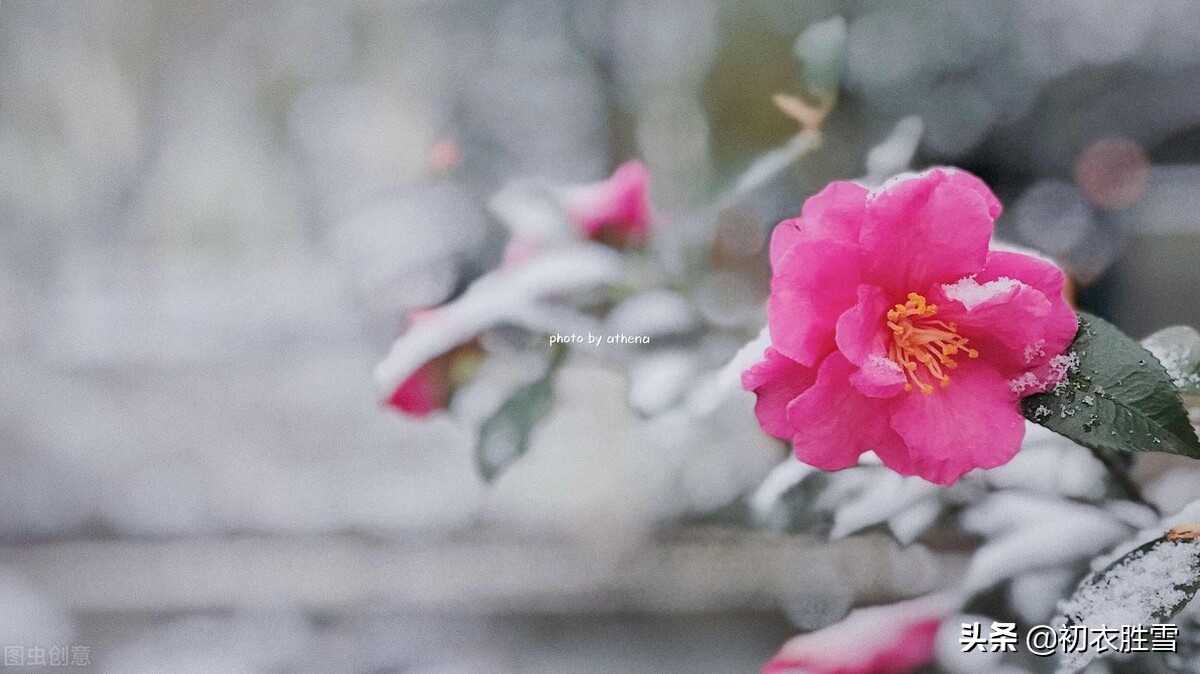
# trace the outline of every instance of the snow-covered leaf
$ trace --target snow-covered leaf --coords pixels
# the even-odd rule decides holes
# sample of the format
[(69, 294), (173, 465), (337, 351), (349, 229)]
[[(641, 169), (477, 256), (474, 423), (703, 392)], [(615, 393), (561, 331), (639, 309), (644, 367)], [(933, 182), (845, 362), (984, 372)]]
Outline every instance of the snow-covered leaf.
[(781, 146), (770, 150), (753, 160), (720, 203), (734, 203), (748, 194), (777, 178), (802, 157), (820, 145), (820, 139), (812, 134), (798, 134)]
[(818, 470), (801, 462), (790, 454), (785, 460), (771, 470), (749, 498), (748, 502), (752, 515), (759, 524), (768, 528), (783, 529), (784, 527), (780, 517), (782, 513), (779, 507), (782, 498), (795, 486)]
[(886, 138), (868, 151), (865, 162), (866, 174), (859, 178), (858, 182), (870, 188), (879, 187), (890, 178), (909, 169), (914, 155), (919, 145), (924, 130), (922, 119), (914, 114), (899, 120)]
[[(1163, 536), (1142, 545), (1123, 556), (1104, 569), (1087, 577), (1063, 605), (1062, 614), (1055, 622), (1060, 625), (1084, 625), (1091, 627), (1126, 625), (1147, 625), (1168, 621), (1190, 601), (1200, 586), (1200, 540), (1171, 541)], [(1094, 650), (1064, 653), (1058, 672), (1077, 672), (1098, 655)]]
[(1151, 353), (1110, 324), (1094, 316), (1081, 313), (1079, 331), (1063, 362), (1067, 369), (1065, 378), (1049, 391), (1027, 397), (1021, 402), (1026, 417), (1087, 447), (1125, 452), (1160, 451), (1200, 458), (1200, 440), (1189, 421), (1178, 390), (1167, 372)]
[(595, 320), (574, 308), (573, 303), (599, 288), (612, 285), (621, 279), (625, 269), (619, 254), (599, 244), (580, 243), (551, 251), (516, 266), (497, 269), (477, 279), (461, 296), (449, 303), (426, 313), (425, 319), (415, 323), (392, 345), (389, 354), (375, 367), (374, 376), (380, 390), (389, 395), (400, 383), (429, 360), (499, 325), (514, 325), (536, 334), (583, 333), (600, 330)]
[(629, 371), (629, 401), (634, 410), (645, 417), (659, 414), (678, 402), (686, 394), (688, 387), (694, 383), (699, 365), (694, 354), (682, 349), (672, 349), (664, 351), (652, 353), (633, 361)]
[(1173, 326), (1158, 331), (1143, 340), (1142, 345), (1155, 356), (1184, 395), (1200, 395), (1200, 332), (1189, 326)]
[(632, 295), (615, 306), (607, 317), (605, 325), (609, 333), (651, 337), (652, 342), (659, 338), (683, 334), (696, 329), (698, 325), (698, 317), (693, 307), (684, 298), (674, 291), (659, 288), (655, 288)]
[(940, 487), (919, 478), (904, 477), (889, 471), (875, 471), (876, 478), (872, 485), (856, 498), (840, 506), (834, 514), (834, 525), (829, 537), (838, 539), (874, 525), (882, 523), (926, 498), (936, 495)]
[(548, 181), (536, 179), (516, 179), (505, 185), (487, 203), (488, 211), (501, 222), (513, 236), (541, 242), (562, 242), (570, 240), (573, 230), (565, 212), (553, 196), (553, 187)]
[(942, 501), (936, 496), (931, 496), (917, 502), (889, 518), (887, 524), (892, 534), (901, 545), (910, 545), (918, 539), (931, 527), (937, 522), (944, 509)]
[(997, 583), (1032, 571), (1049, 569), (1088, 560), (1129, 536), (1133, 529), (1101, 508), (1064, 500), (1057, 497), (1029, 494), (1016, 491), (1006, 491), (993, 494), (964, 512), (961, 523), (964, 530), (983, 536), (988, 541), (975, 553), (963, 585), (965, 590), (972, 593), (991, 587)]
[(982, 479), (993, 489), (1017, 489), (1048, 494), (1058, 494), (1072, 498), (1091, 501), (1103, 500), (1106, 492), (1107, 471), (1103, 463), (1088, 450), (1065, 437), (1037, 424), (1027, 423), (1025, 436), (1019, 453), (1007, 464), (980, 472)]

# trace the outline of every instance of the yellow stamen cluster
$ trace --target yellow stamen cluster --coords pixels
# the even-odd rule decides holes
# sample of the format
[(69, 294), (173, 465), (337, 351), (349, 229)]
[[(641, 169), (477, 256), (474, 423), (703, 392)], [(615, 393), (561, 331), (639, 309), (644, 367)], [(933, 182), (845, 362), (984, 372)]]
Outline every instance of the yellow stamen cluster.
[(957, 334), (957, 325), (934, 318), (938, 306), (926, 303), (926, 298), (916, 292), (908, 294), (906, 303), (897, 305), (887, 312), (887, 324), (893, 333), (893, 341), (888, 348), (888, 357), (904, 370), (907, 380), (905, 391), (911, 391), (916, 387), (927, 395), (935, 389), (924, 379), (930, 377), (944, 387), (950, 384), (950, 378), (945, 372), (958, 366), (953, 357), (961, 351), (966, 352), (969, 358), (978, 358), (978, 351), (967, 346), (968, 339)]

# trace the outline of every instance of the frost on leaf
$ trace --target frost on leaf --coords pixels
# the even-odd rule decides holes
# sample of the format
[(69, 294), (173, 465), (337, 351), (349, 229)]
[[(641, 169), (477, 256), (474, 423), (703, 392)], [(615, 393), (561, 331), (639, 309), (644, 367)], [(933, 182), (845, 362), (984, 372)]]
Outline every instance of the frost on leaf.
[[(1129, 552), (1106, 568), (1086, 578), (1071, 597), (1061, 607), (1061, 614), (1056, 620), (1057, 625), (1084, 625), (1090, 628), (1109, 627), (1123, 625), (1148, 625), (1168, 621), (1190, 601), (1200, 585), (1200, 540), (1171, 541), (1161, 536)], [(1063, 673), (1079, 671), (1099, 654), (1089, 651), (1064, 653), (1057, 672)]]

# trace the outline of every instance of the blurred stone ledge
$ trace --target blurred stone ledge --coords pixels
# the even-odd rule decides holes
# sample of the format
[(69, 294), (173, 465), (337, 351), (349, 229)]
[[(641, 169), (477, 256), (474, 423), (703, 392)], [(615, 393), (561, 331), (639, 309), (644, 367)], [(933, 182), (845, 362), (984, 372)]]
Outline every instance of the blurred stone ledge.
[(884, 535), (861, 536), (828, 544), (809, 538), (709, 527), (690, 528), (653, 539), (623, 545), (503, 534), (489, 530), (474, 530), (438, 540), (390, 541), (351, 535), (274, 538), (233, 537), (166, 540), (61, 541), (0, 547), (0, 566), (25, 576), (44, 596), (70, 612), (161, 612), (284, 608), (326, 613), (371, 611), (428, 612), (489, 615), (511, 613), (580, 614), (625, 611), (668, 614), (739, 610), (771, 610), (808, 603), (875, 602), (925, 592), (962, 573), (965, 561), (957, 555), (936, 554), (917, 544), (903, 549)]

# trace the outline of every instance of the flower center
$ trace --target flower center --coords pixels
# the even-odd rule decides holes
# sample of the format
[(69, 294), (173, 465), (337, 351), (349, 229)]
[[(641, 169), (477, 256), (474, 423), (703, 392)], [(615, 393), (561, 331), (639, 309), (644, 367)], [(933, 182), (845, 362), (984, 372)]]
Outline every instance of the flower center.
[(887, 324), (893, 333), (893, 341), (888, 348), (888, 357), (903, 369), (908, 380), (904, 387), (906, 391), (912, 391), (916, 387), (926, 394), (933, 393), (932, 381), (938, 381), (942, 387), (949, 385), (951, 379), (945, 372), (958, 366), (953, 357), (964, 350), (970, 359), (978, 357), (978, 351), (967, 346), (968, 339), (959, 335), (955, 324), (936, 319), (937, 306), (926, 302), (926, 298), (916, 292), (908, 294), (906, 303), (897, 305), (887, 312)]

